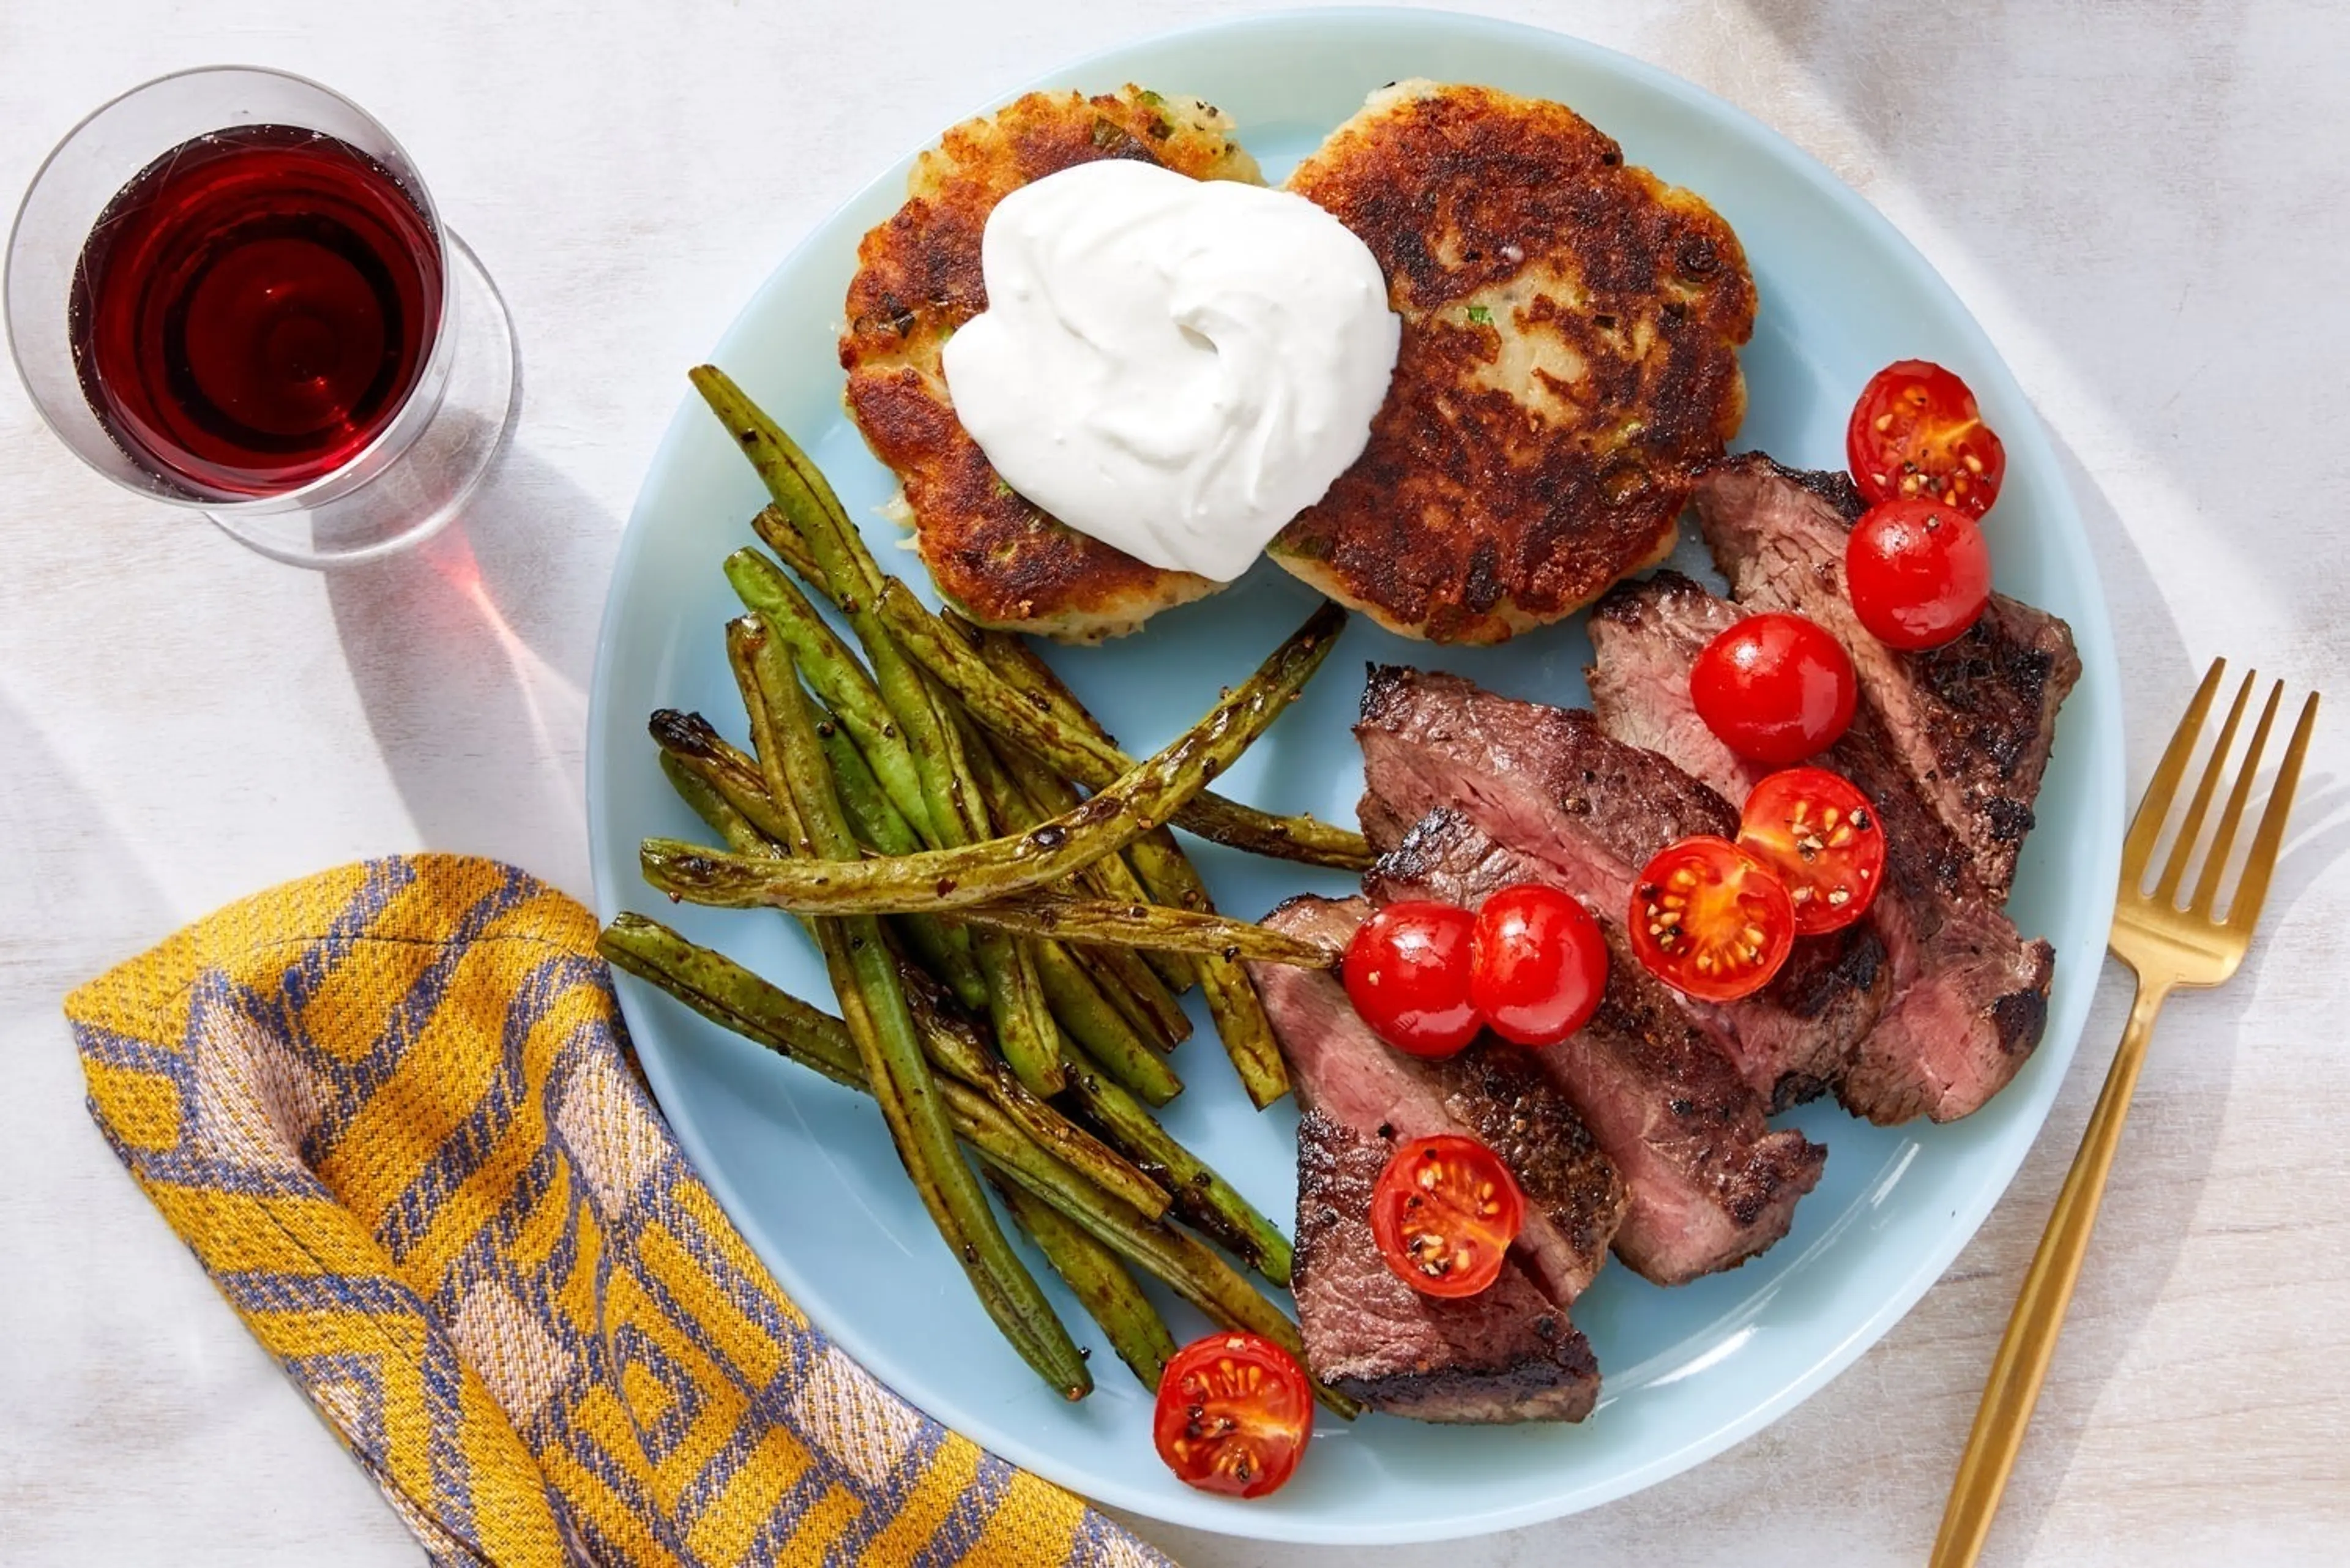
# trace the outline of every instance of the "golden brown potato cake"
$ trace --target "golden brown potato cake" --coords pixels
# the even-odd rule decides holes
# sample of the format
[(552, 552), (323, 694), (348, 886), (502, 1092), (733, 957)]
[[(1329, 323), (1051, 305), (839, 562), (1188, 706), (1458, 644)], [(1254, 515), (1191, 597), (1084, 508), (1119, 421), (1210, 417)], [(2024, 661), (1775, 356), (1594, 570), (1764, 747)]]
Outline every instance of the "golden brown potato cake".
[(1404, 325), (1396, 376), (1363, 456), (1270, 546), (1285, 569), (1400, 633), (1440, 642), (1491, 643), (1565, 616), (1669, 551), (1695, 473), (1721, 452), (1743, 417), (1744, 388), (1735, 349), (1751, 337), (1757, 299), (1739, 241), (1700, 199), (1625, 163), (1618, 145), (1565, 106), (1482, 88), (1412, 81), (1383, 88), (1299, 167), (1287, 184), (1337, 215), (1378, 256)]
[(1223, 586), (1199, 576), (1153, 567), (1061, 524), (1009, 488), (955, 416), (941, 364), (941, 348), (955, 329), (987, 306), (980, 250), (986, 218), (998, 201), (1027, 182), (1080, 163), (1111, 157), (1149, 161), (1192, 177), (1263, 183), (1255, 161), (1232, 138), (1230, 119), (1198, 99), (1158, 95), (1129, 84), (1117, 94), (1088, 99), (1076, 92), (1030, 94), (993, 114), (955, 127), (917, 161), (905, 205), (860, 242), (860, 268), (850, 285), (839, 358), (848, 375), (846, 401), (874, 453), (899, 475), (920, 552), (941, 594), (980, 623), (1088, 642), (1130, 631), (1157, 611), (1205, 596)]

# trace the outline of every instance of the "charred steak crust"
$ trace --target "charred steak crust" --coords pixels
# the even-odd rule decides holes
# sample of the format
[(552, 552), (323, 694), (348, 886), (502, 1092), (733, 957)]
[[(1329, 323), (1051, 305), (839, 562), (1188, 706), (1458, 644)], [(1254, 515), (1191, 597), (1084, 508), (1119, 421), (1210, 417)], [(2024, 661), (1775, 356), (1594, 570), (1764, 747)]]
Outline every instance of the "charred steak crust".
[[(1764, 1120), (1767, 1106), (1718, 1046), (1715, 1036), (1641, 968), (1625, 946), (1618, 920), (1603, 909), (1597, 916), (1610, 943), (1610, 981), (1598, 1011), (1579, 1033), (1556, 1046), (1527, 1054), (1553, 1076), (1625, 1180), (1631, 1201), (1614, 1239), (1617, 1253), (1645, 1278), (1674, 1283), (1734, 1265), (1772, 1245), (1786, 1231), (1796, 1200), (1816, 1182), (1826, 1151), (1793, 1132), (1772, 1131)], [(1458, 810), (1443, 807), (1422, 817), (1365, 876), (1366, 894), (1383, 902), (1420, 897), (1471, 903), (1500, 886), (1531, 879), (1558, 885), (1558, 873), (1493, 840)]]
[(1430, 1076), (1443, 1093), (1446, 1110), (1499, 1157), (1517, 1179), (1530, 1204), (1538, 1208), (1578, 1255), (1602, 1258), (1621, 1225), (1629, 1199), (1622, 1180), (1579, 1118), (1528, 1054), (1488, 1035), (1451, 1058), (1431, 1064)]
[(1978, 864), (2003, 898), (2022, 839), (2035, 823), (2033, 807), (2048, 760), (2056, 711), (2081, 673), (2077, 654), (2064, 623), (2002, 596), (1995, 596), (1981, 618), (1964, 636), (1940, 648), (1901, 656), (1921, 688), (1934, 697), (1943, 719), (1932, 730), (1935, 755), (1945, 776), (1957, 782), (1963, 820), (1955, 826), (1970, 843), (1990, 846)]
[[(1658, 753), (1610, 738), (1592, 714), (1503, 698), (1453, 676), (1375, 667), (1368, 674), (1358, 732), (1370, 787), (1359, 811), (1372, 844), (1392, 857), (1366, 884), (1376, 896), (1380, 879), (1426, 881), (1432, 874), (1451, 888), (1435, 895), (1470, 903), (1511, 882), (1536, 880), (1562, 887), (1603, 913), (1625, 909), (1637, 871), (1669, 842), (1695, 834), (1736, 835), (1739, 817), (1722, 796)], [(1762, 995), (1722, 1008), (1686, 1003), (1760, 1095), (1780, 1106), (1814, 1096), (1876, 1022), (1891, 986), (1872, 934), (1861, 933), (1800, 943), (1803, 957)]]
[(1878, 741), (1907, 769), (1927, 804), (1965, 850), (1985, 888), (2004, 901), (2048, 760), (2057, 709), (2081, 672), (2069, 628), (2056, 617), (1999, 594), (1968, 633), (1939, 649), (1912, 652), (1887, 649), (1865, 631), (1849, 606), (1843, 581), (1845, 539), (1854, 517), (1848, 480), (1791, 471), (1756, 453), (1717, 463), (1700, 482), (1693, 498), (1702, 534), (1742, 607), (1805, 614), (1837, 636), (1852, 652), (1865, 705), (1882, 720)]
[(1887, 953), (1873, 924), (1864, 921), (1833, 933), (1797, 940), (1783, 968), (1762, 992), (1762, 1000), (1794, 1019), (1813, 1024), (1820, 1048), (1807, 1054), (1788, 1054), (1782, 1075), (1770, 1090), (1774, 1113), (1826, 1095), (1853, 1047), (1872, 1029), (1889, 996), (1891, 978)]
[[(1329, 974), (1272, 964), (1251, 966), (1295, 1076), (1301, 1106), (1389, 1142), (1442, 1132), (1472, 1134), (1497, 1150), (1514, 1171), (1529, 1204), (1518, 1247), (1522, 1262), (1553, 1301), (1571, 1303), (1602, 1265), (1627, 1201), (1621, 1179), (1586, 1132), (1570, 1101), (1523, 1053), (1489, 1036), (1440, 1064), (1408, 1058), (1381, 1044), (1358, 1018), (1337, 981)], [(1343, 945), (1369, 910), (1363, 899), (1332, 900), (1307, 896), (1290, 899), (1265, 918), (1271, 928)]]
[(1447, 1301), (1423, 1295), (1395, 1276), (1378, 1253), (1367, 1219), (1372, 1189), (1389, 1153), (1384, 1141), (1309, 1109), (1300, 1118), (1295, 1301), (1315, 1375), (1346, 1395), (1386, 1413), (1441, 1423), (1583, 1419), (1595, 1405), (1600, 1386), (1597, 1365), (1585, 1337), (1513, 1260), (1492, 1287), (1473, 1297)]
[[(1659, 981), (1652, 979), (1631, 953), (1619, 929), (1604, 925), (1610, 945), (1611, 980), (1590, 1027), (1626, 1042), (1628, 1055), (1653, 1064), (1655, 1080), (1677, 1085), (1664, 1106), (1679, 1135), (1706, 1147), (1702, 1161), (1727, 1213), (1740, 1228), (1754, 1228), (1775, 1210), (1791, 1210), (1794, 1199), (1814, 1186), (1827, 1151), (1794, 1132), (1768, 1130), (1758, 1104)], [(1730, 1128), (1742, 1135), (1730, 1143), (1721, 1137)], [(1752, 1250), (1758, 1252), (1778, 1239), (1775, 1233)]]
[[(1661, 753), (1728, 798), (1742, 800), (1770, 769), (1731, 753), (1697, 715), (1689, 690), (1690, 670), (1708, 642), (1742, 618), (1739, 609), (1679, 572), (1661, 571), (1644, 580), (1617, 586), (1596, 606), (1588, 622), (1596, 660), (1586, 674), (1598, 722), (1610, 738)], [(1798, 939), (1785, 968), (1762, 992), (1762, 1002), (1811, 1025), (1809, 1051), (1800, 1039), (1786, 1034), (1772, 1057), (1784, 1074), (1771, 1089), (1774, 1109), (1783, 1109), (1825, 1093), (1852, 1050), (1874, 1025), (1892, 991), (1886, 948), (1871, 920), (1825, 936)], [(1841, 476), (1813, 476), (1831, 489), (1830, 480), (1850, 486)]]
[[(1800, 1012), (1809, 985), (1834, 973), (1835, 963), (1877, 964), (1890, 973), (1891, 993), (1874, 1026), (1829, 1077), (1846, 1106), (1875, 1121), (1894, 1122), (1926, 1114), (1943, 1120), (1969, 1113), (2006, 1082), (2040, 1037), (2054, 957), (2045, 943), (2023, 943), (1978, 878), (1963, 847), (1929, 807), (1883, 738), (1882, 719), (1865, 706), (1849, 733), (1820, 759), (1877, 801), (1887, 831), (1888, 864), (1885, 892), (1863, 927), (1867, 948), (1791, 964), (1769, 992)], [(1687, 696), (1687, 670), (1707, 640), (1739, 618), (1739, 609), (1677, 573), (1617, 588), (1593, 617), (1595, 702), (1612, 734), (1655, 747), (1725, 789), (1744, 789), (1762, 770), (1730, 754), (1695, 716)], [(1789, 478), (1772, 465), (1756, 471)], [(1806, 966), (1825, 961), (1825, 975)]]
[(1735, 836), (1739, 817), (1726, 800), (1659, 755), (1606, 738), (1592, 713), (1499, 697), (1458, 676), (1402, 666), (1368, 666), (1356, 732), (1369, 771), (1382, 741), (1390, 737), (1443, 753), (1452, 763), (1478, 758), (1473, 766), (1449, 768), (1447, 782), (1453, 789), (1477, 793), (1480, 774), (1524, 774), (1555, 810), (1619, 859), (1638, 868), (1664, 844), (1697, 832)]
[(1975, 873), (1970, 858), (1920, 797), (1877, 737), (1874, 721), (1864, 715), (1829, 757), (1877, 806), (1887, 836), (1887, 878), (1872, 919), (1891, 954), (1899, 993), (1836, 1085), (1839, 1100), (1855, 1114), (1885, 1125), (1924, 1116), (1941, 1122), (1970, 1115), (2009, 1082), (2041, 1040), (2054, 964), (2054, 949), (2044, 940), (2025, 941)]

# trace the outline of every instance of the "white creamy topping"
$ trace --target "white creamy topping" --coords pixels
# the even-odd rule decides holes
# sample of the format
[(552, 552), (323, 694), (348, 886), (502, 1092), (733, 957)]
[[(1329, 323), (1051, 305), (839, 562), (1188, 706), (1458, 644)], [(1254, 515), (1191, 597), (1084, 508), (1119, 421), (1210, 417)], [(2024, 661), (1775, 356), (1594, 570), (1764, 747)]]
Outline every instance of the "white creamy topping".
[(967, 323), (944, 345), (943, 366), (957, 414), (1006, 483), (1064, 523), (1153, 566), (1225, 581), (1242, 576), (1269, 540), (1360, 455), (1395, 367), (1399, 330), (1378, 265), (1366, 246), (1325, 210), (1295, 194), (1229, 182), (1200, 182), (1141, 161), (1105, 159), (1057, 172), (1011, 193), (990, 213), (981, 249), (990, 309)]

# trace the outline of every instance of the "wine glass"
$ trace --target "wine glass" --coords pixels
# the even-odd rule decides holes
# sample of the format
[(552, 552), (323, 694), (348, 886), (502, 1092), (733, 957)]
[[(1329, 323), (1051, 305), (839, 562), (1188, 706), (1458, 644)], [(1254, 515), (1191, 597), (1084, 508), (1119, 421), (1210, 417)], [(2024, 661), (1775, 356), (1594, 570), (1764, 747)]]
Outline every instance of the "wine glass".
[(386, 129), (351, 101), (306, 78), (258, 67), (214, 67), (168, 75), (117, 97), (76, 126), (41, 167), (19, 210), (6, 249), (5, 327), (16, 365), (41, 416), (80, 459), (129, 490), (204, 514), (243, 543), (279, 560), (317, 567), (368, 559), (423, 539), (454, 517), (490, 468), (515, 422), (519, 379), (514, 337), (502, 299), (472, 252), (442, 224), (413, 162)]

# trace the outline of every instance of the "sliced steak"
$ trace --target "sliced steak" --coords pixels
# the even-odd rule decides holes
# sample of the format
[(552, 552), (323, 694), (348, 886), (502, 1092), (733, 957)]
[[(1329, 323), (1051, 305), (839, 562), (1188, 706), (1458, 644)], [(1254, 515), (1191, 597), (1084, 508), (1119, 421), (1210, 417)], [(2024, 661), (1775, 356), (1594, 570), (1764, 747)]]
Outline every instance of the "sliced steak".
[[(1627, 1203), (1623, 1183), (1563, 1096), (1522, 1051), (1484, 1040), (1441, 1064), (1409, 1060), (1379, 1043), (1354, 1012), (1337, 981), (1326, 973), (1264, 964), (1253, 967), (1295, 1077), (1302, 1107), (1295, 1294), (1312, 1371), (1326, 1383), (1383, 1412), (1436, 1422), (1496, 1422), (1582, 1418), (1595, 1405), (1600, 1381), (1591, 1351), (1565, 1309), (1598, 1270)], [(1393, 1273), (1380, 1255), (1367, 1220), (1374, 1185), (1398, 1142), (1447, 1131), (1479, 1137), (1511, 1166), (1528, 1199), (1526, 1222), (1497, 1282), (1473, 1297), (1443, 1301), (1419, 1293)], [(1365, 901), (1295, 898), (1274, 910), (1265, 923), (1292, 933), (1344, 941), (1368, 911)]]
[(1586, 672), (1595, 714), (1602, 730), (1613, 739), (1661, 754), (1730, 800), (1742, 802), (1770, 768), (1733, 753), (1698, 715), (1690, 692), (1690, 677), (1697, 657), (1714, 638), (1743, 618), (1743, 612), (1680, 573), (1669, 570), (1617, 586), (1594, 606), (1586, 621), (1596, 660)]
[(1391, 1151), (1386, 1140), (1309, 1109), (1299, 1123), (1299, 1191), (1294, 1293), (1312, 1372), (1325, 1383), (1376, 1410), (1436, 1423), (1581, 1420), (1594, 1407), (1601, 1384), (1587, 1340), (1513, 1254), (1493, 1284), (1472, 1297), (1443, 1300), (1424, 1295), (1398, 1278), (1380, 1256), (1367, 1220), (1373, 1187)]
[[(1875, 1028), (1832, 1076), (1846, 1105), (1871, 1120), (1892, 1123), (1923, 1115), (1943, 1121), (1970, 1113), (2011, 1079), (2039, 1039), (2054, 956), (2046, 943), (2023, 941), (1976, 875), (1970, 857), (1924, 801), (1883, 740), (1880, 716), (1864, 710), (1847, 735), (1817, 761), (1848, 777), (1877, 803), (1887, 834), (1887, 883), (1867, 921), (1888, 961), (1893, 993)], [(1738, 618), (1741, 611), (1679, 574), (1665, 573), (1610, 593), (1589, 618), (1596, 659), (1590, 680), (1601, 722), (1620, 738), (1651, 746), (1718, 787), (1744, 788), (1763, 770), (1730, 753), (1696, 716), (1688, 694), (1688, 670), (1707, 640)]]
[[(1251, 966), (1295, 1077), (1302, 1105), (1388, 1144), (1446, 1132), (1473, 1136), (1503, 1158), (1525, 1193), (1529, 1210), (1517, 1245), (1529, 1270), (1562, 1307), (1580, 1294), (1602, 1264), (1627, 1203), (1622, 1181), (1571, 1106), (1525, 1053), (1489, 1037), (1441, 1062), (1413, 1059), (1379, 1043), (1354, 1011), (1338, 980), (1328, 972), (1263, 963)], [(1343, 946), (1370, 909), (1365, 900), (1290, 899), (1265, 919), (1266, 926)]]
[(1662, 757), (1607, 740), (1590, 712), (1500, 697), (1457, 675), (1386, 665), (1368, 671), (1356, 733), (1366, 762), (1365, 830), (1378, 849), (1391, 849), (1409, 826), (1432, 810), (1452, 805), (1503, 844), (1562, 864), (1589, 861), (1636, 868), (1666, 843), (1695, 832), (1735, 834), (1737, 815), (1720, 795)]
[[(1738, 815), (1720, 794), (1662, 756), (1608, 738), (1590, 713), (1501, 698), (1457, 677), (1390, 668), (1372, 671), (1357, 728), (1369, 790), (1360, 809), (1367, 833), (1382, 851), (1397, 852), (1428, 813), (1449, 810), (1514, 856), (1461, 901), (1471, 902), (1509, 881), (1535, 880), (1560, 886), (1602, 914), (1625, 910), (1638, 870), (1669, 842), (1696, 834), (1736, 835)], [(1871, 1026), (1888, 992), (1882, 950), (1873, 931), (1856, 929), (1833, 938), (1802, 940), (1785, 970), (1759, 995), (1720, 1008), (1675, 996), (1772, 1106), (1813, 1097)], [(1418, 854), (1461, 872), (1483, 851), (1459, 842), (1456, 826), (1426, 836)]]
[(1895, 1124), (1922, 1115), (1940, 1123), (1972, 1114), (2012, 1078), (2042, 1038), (2054, 963), (2054, 950), (2044, 940), (2025, 941), (1974, 872), (1971, 858), (1908, 784), (1908, 776), (1863, 718), (1829, 754), (1830, 762), (1875, 802), (1887, 836), (1887, 876), (1871, 919), (1886, 946), (1895, 983), (1893, 999), (1835, 1085), (1839, 1099), (1848, 1109), (1876, 1123)]
[(1832, 632), (1851, 650), (1865, 704), (1878, 718), (1877, 740), (1907, 772), (1932, 812), (1965, 850), (1977, 877), (1996, 901), (2005, 901), (2050, 753), (2056, 711), (2081, 672), (2068, 628), (2057, 617), (1996, 594), (1980, 621), (1962, 637), (1937, 649), (1913, 652), (1887, 649), (1862, 628), (1845, 591), (1844, 565), (1847, 535), (1860, 510), (1859, 496), (1841, 476), (1797, 474), (1756, 453), (1726, 460), (1700, 480), (1693, 499), (1700, 528), (1741, 607), (1803, 613)]
[[(1597, 1012), (1581, 1031), (1561, 1044), (1528, 1053), (1555, 1079), (1626, 1182), (1631, 1203), (1615, 1239), (1617, 1254), (1645, 1277), (1669, 1285), (1732, 1266), (1773, 1245), (1789, 1228), (1795, 1201), (1815, 1184), (1826, 1150), (1793, 1132), (1769, 1129), (1764, 1101), (1742, 1079), (1713, 1039), (1629, 953), (1614, 917), (1598, 911), (1611, 950), (1608, 986)], [(1457, 813), (1439, 811), (1421, 822), (1366, 876), (1366, 891), (1379, 900), (1428, 898), (1471, 904), (1500, 886), (1525, 880), (1558, 881), (1546, 866), (1494, 843)]]

